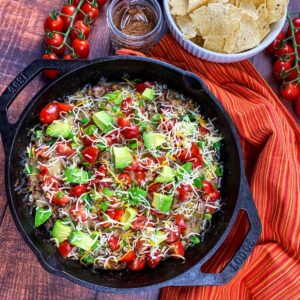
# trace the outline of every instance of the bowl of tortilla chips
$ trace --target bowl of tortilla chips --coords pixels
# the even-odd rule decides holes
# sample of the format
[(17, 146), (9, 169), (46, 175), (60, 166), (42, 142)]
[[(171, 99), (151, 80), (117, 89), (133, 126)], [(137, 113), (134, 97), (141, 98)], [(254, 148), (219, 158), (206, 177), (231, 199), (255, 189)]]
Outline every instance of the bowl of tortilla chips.
[(282, 29), (284, 25), (286, 17), (288, 0), (164, 0), (164, 7), (166, 19), (170, 31), (183, 48), (195, 56), (205, 60), (221, 63), (228, 63), (240, 61), (251, 57), (257, 54), (266, 48), (276, 37)]

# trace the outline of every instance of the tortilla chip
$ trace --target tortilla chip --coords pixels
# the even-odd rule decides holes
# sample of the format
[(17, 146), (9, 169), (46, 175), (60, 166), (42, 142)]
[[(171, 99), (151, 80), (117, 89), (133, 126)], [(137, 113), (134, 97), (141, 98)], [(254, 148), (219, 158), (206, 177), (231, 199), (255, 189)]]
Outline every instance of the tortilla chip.
[(266, 4), (261, 4), (258, 9), (257, 11), (258, 15), (259, 16), (257, 21), (256, 21), (258, 28), (258, 29), (260, 36), (260, 40), (261, 42), (270, 31), (270, 29), (268, 21), (268, 16), (269, 14), (267, 9)]
[(233, 33), (230, 37), (226, 38), (225, 46), (224, 47), (224, 51), (227, 53), (236, 53), (244, 51), (255, 47), (260, 44), (260, 36), (257, 25), (253, 19), (253, 18), (247, 15), (248, 14), (243, 14), (241, 19), (240, 28), (237, 32)]
[(188, 4), (188, 0), (169, 0), (170, 10), (171, 14), (174, 15), (178, 15), (183, 16), (187, 15)]
[(225, 40), (226, 39), (219, 36), (208, 36), (205, 40), (203, 46), (204, 48), (215, 52), (224, 53)]
[(191, 41), (199, 46), (200, 46), (202, 47), (204, 43), (204, 39), (199, 35), (197, 35), (197, 36), (191, 39)]
[(285, 14), (285, 9), (286, 11), (287, 5), (286, 0), (267, 0), (267, 8), (269, 12), (269, 24), (276, 22)]
[(198, 9), (192, 12), (190, 16), (194, 23), (201, 36), (205, 38), (205, 37), (214, 35), (219, 36), (225, 38), (230, 36), (233, 32), (237, 31), (240, 25), (242, 10), (230, 4), (213, 3)]
[[(231, 2), (228, 0), (210, 0), (209, 3), (221, 3), (226, 4)], [(234, 5), (235, 5), (235, 0), (234, 3), (230, 3)]]
[(188, 12), (191, 12), (196, 9), (208, 3), (209, 0), (188, 0)]
[(266, 1), (268, 0), (253, 0), (255, 7), (258, 9), (261, 4), (266, 4)]
[(246, 14), (250, 16), (255, 20), (259, 19), (258, 18), (258, 15), (255, 4), (254, 4), (253, 0), (241, 0), (239, 1), (239, 5), (238, 7), (242, 9), (244, 14)]
[(176, 16), (176, 22), (183, 34), (183, 38), (186, 39), (190, 39), (196, 37), (197, 33), (197, 30), (194, 24), (188, 15), (184, 16)]

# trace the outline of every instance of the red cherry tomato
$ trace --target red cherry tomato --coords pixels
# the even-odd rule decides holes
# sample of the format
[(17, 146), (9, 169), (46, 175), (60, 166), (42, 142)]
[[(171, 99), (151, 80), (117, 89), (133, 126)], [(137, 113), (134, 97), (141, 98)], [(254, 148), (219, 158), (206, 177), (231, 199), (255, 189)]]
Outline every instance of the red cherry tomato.
[(145, 243), (145, 241), (141, 239), (139, 239), (136, 244), (135, 250), (136, 248), (137, 252), (141, 253), (144, 249)]
[(205, 194), (209, 194), (214, 191), (214, 188), (211, 182), (206, 180), (205, 179), (202, 183), (202, 189)]
[(296, 101), (296, 108), (295, 106), (296, 109), (296, 113), (299, 118), (300, 116), (300, 97), (298, 97)]
[(176, 231), (168, 229), (167, 229), (163, 231), (167, 233), (167, 235), (168, 235), (166, 240), (164, 241), (167, 243), (172, 243), (178, 240), (179, 240), (181, 232), (180, 232), (179, 228), (177, 228), (178, 230)]
[(127, 112), (128, 113), (132, 111), (133, 101), (133, 99), (131, 98), (127, 98), (123, 100), (120, 106), (120, 107), (123, 112)]
[(273, 73), (275, 77), (279, 80), (281, 80), (288, 72), (291, 69), (292, 65), (291, 61), (283, 61), (279, 59), (274, 63), (273, 68)]
[(85, 19), (92, 24), (92, 22), (93, 24), (99, 15), (98, 5), (93, 5), (87, 1), (83, 3), (81, 7), (81, 10), (78, 15), (78, 18), (81, 20)]
[(142, 170), (142, 169), (139, 164), (139, 162), (135, 161), (133, 162), (129, 165), (129, 166), (125, 168), (125, 171), (128, 172), (132, 171), (135, 172), (141, 170)]
[(79, 184), (81, 185), (77, 185), (72, 188), (70, 192), (72, 196), (76, 197), (80, 197), (81, 195), (87, 191), (87, 185), (83, 184)]
[(200, 154), (200, 149), (197, 144), (198, 143), (192, 142), (191, 148), (190, 150), (193, 157), (199, 156), (201, 153)]
[(66, 32), (70, 25), (70, 18), (74, 13), (76, 9), (76, 6), (67, 4), (64, 4), (61, 10), (61, 13), (67, 16), (62, 16), (63, 21), (64, 25), (64, 29)]
[(41, 181), (44, 181), (45, 180), (45, 176), (49, 173), (49, 169), (48, 168), (44, 166), (40, 166), (39, 169), (39, 177)]
[(61, 143), (57, 143), (56, 146), (56, 152), (58, 155), (65, 156), (69, 156), (75, 153), (76, 151), (76, 150), (71, 148), (68, 144)]
[(63, 20), (61, 17), (61, 16), (54, 14), (50, 14), (46, 19), (44, 25), (44, 27), (45, 31), (49, 31), (50, 32), (54, 31), (59, 32), (63, 32), (63, 29), (64, 25)]
[(108, 170), (106, 166), (107, 165), (102, 165), (98, 167), (97, 172), (97, 173), (96, 177), (100, 179), (102, 179), (106, 177), (108, 172)]
[(134, 250), (131, 250), (129, 251), (123, 255), (123, 256), (120, 260), (120, 262), (124, 262), (128, 263), (133, 261), (136, 257), (136, 254)]
[(203, 136), (211, 132), (206, 128), (202, 126), (200, 126), (199, 129), (200, 134)]
[(53, 176), (46, 176), (44, 180), (41, 184), (41, 188), (44, 189), (57, 191), (59, 187), (59, 179)]
[(142, 171), (137, 171), (136, 173), (135, 171), (134, 177), (136, 182), (138, 186), (142, 186), (144, 184), (146, 177), (146, 173)]
[[(180, 241), (178, 241), (171, 244), (170, 243), (171, 252), (170, 250), (171, 254), (177, 255), (184, 256), (185, 252), (185, 251), (184, 247)], [(174, 257), (174, 259), (179, 259), (176, 257)]]
[(116, 221), (120, 221), (125, 211), (122, 209), (111, 209), (107, 210), (106, 214), (112, 219)]
[(180, 230), (181, 231), (185, 231), (186, 229), (186, 225), (184, 219), (185, 218), (181, 215), (180, 214), (176, 214), (175, 217), (176, 223), (178, 226)]
[(132, 228), (135, 230), (139, 230), (145, 227), (145, 225), (147, 218), (145, 215), (140, 215), (142, 216), (138, 216), (132, 223)]
[(148, 193), (153, 194), (151, 193), (158, 192), (159, 192), (160, 188), (161, 190), (162, 184), (163, 183), (155, 183), (148, 186)]
[(214, 202), (219, 199), (220, 195), (220, 192), (218, 190), (214, 190), (213, 192), (209, 194), (209, 198), (211, 202)]
[(275, 53), (276, 56), (283, 59), (284, 60), (288, 60), (292, 63), (294, 62), (295, 58), (294, 50), (292, 46), (286, 43), (281, 47), (276, 50)]
[(45, 43), (52, 51), (53, 52), (59, 55), (64, 53), (66, 48), (66, 46), (64, 45), (62, 46), (64, 39), (63, 35), (59, 33), (55, 32), (50, 32), (52, 33), (48, 33), (45, 39)]
[(152, 82), (147, 81), (143, 83), (140, 83), (136, 84), (135, 88), (138, 93), (143, 93), (146, 88), (150, 88), (154, 86), (154, 83)]
[[(289, 72), (288, 80), (290, 81), (294, 80), (298, 78), (298, 73), (297, 69), (292, 69), (290, 73)], [(298, 68), (300, 69), (300, 61), (298, 64)]]
[(195, 169), (203, 165), (203, 159), (201, 155), (194, 157), (188, 161), (192, 162), (192, 168)]
[(113, 251), (117, 250), (119, 246), (118, 245), (119, 240), (116, 236), (112, 235), (111, 235), (108, 241), (108, 244), (111, 250)]
[(297, 99), (300, 95), (300, 89), (299, 84), (298, 86), (296, 82), (292, 82), (294, 83), (283, 83), (280, 88), (280, 93), (285, 99), (289, 100), (293, 100)]
[(178, 195), (179, 200), (183, 202), (184, 201), (188, 199), (191, 191), (192, 191), (192, 190), (191, 186), (187, 185), (185, 185), (181, 184), (177, 189)]
[(75, 58), (71, 55), (73, 54), (67, 53), (69, 54), (65, 54), (63, 57), (64, 60), (71, 60)]
[[(59, 71), (57, 70), (51, 69), (47, 69), (43, 71), (44, 76), (50, 79), (54, 79), (55, 78), (59, 75)], [(45, 54), (41, 57), (44, 59), (58, 59), (57, 55), (54, 53), (48, 53), (50, 54)]]
[(107, 0), (99, 0), (97, 1), (98, 5), (99, 10), (100, 9), (106, 4)]
[(87, 212), (83, 204), (81, 203), (77, 204), (75, 203), (71, 205), (69, 212), (70, 216), (76, 221), (79, 222), (83, 222), (87, 221)]
[[(299, 27), (297, 28), (296, 28), (294, 34), (297, 35), (300, 31), (300, 18), (294, 18), (292, 21), (293, 25), (296, 27)], [(288, 38), (290, 35), (291, 37), (291, 29), (289, 25), (287, 33)]]
[(272, 54), (274, 54), (276, 49), (280, 46), (280, 44), (285, 37), (285, 33), (281, 31), (272, 43), (267, 47), (267, 51)]
[(130, 120), (129, 120), (125, 118), (119, 117), (117, 120), (117, 124), (122, 128), (129, 127), (131, 126), (131, 124)]
[(90, 146), (94, 143), (92, 142), (97, 138), (93, 136), (83, 136), (81, 139), (83, 144), (86, 146)]
[(55, 194), (52, 198), (52, 202), (59, 205), (63, 206), (69, 203), (70, 201), (70, 199), (68, 195), (62, 192), (59, 192)]
[(72, 110), (74, 107), (75, 106), (65, 103), (58, 102), (57, 105), (59, 110), (64, 112), (68, 112)]
[(59, 110), (57, 104), (58, 103), (50, 102), (41, 110), (40, 115), (40, 121), (44, 124), (51, 124), (54, 120), (58, 120), (60, 117), (59, 113), (61, 112)]
[(147, 261), (146, 261), (148, 266), (153, 269), (157, 267), (157, 266), (160, 262), (162, 259), (162, 257), (160, 255), (161, 251), (159, 250), (157, 250), (151, 257), (150, 252), (147, 256)]
[(86, 162), (91, 163), (89, 164), (94, 165), (98, 157), (99, 151), (100, 150), (96, 147), (92, 146), (87, 146), (82, 152), (83, 160)]
[(72, 249), (75, 247), (73, 246), (67, 241), (63, 241), (63, 242), (59, 244), (58, 249), (59, 253), (65, 258), (67, 258), (72, 251)]
[(130, 186), (131, 186), (132, 182), (132, 180), (129, 174), (125, 173), (121, 173), (118, 177), (119, 181), (120, 181), (124, 184)]
[(85, 59), (89, 56), (90, 49), (88, 40), (82, 39), (82, 40), (77, 38), (73, 40), (71, 45), (74, 50), (74, 51), (78, 57), (78, 58)]
[(90, 32), (90, 26), (86, 24), (85, 24), (83, 20), (78, 20), (73, 24), (73, 28), (70, 33), (71, 39), (73, 39), (73, 40), (77, 38), (84, 39), (88, 39)]
[(144, 257), (137, 257), (135, 260), (127, 264), (128, 269), (132, 271), (139, 271), (143, 269), (145, 267), (146, 263), (146, 258)]

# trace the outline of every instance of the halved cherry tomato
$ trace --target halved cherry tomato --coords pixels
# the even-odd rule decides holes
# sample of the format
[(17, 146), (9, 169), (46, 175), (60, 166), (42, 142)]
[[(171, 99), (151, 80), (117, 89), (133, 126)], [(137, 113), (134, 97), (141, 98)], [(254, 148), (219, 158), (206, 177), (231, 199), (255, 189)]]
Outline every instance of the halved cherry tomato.
[(120, 116), (117, 120), (117, 124), (122, 128), (126, 127), (130, 127), (131, 125), (130, 119), (129, 121), (128, 119), (121, 117)]
[[(183, 244), (182, 245), (181, 241), (177, 241), (171, 244), (170, 245), (171, 250), (171, 254), (177, 255), (184, 256), (185, 252), (185, 250)], [(174, 259), (178, 259), (180, 258), (174, 257)]]
[(149, 81), (145, 81), (147, 82), (141, 83), (136, 84), (135, 88), (138, 93), (143, 93), (146, 88), (150, 88), (154, 86), (154, 83)]
[(197, 156), (192, 158), (188, 161), (192, 162), (192, 168), (195, 169), (203, 165), (203, 161), (204, 163), (203, 159), (201, 155), (199, 155)]
[(59, 192), (55, 194), (52, 198), (52, 202), (56, 204), (64, 206), (65, 205), (69, 203), (70, 201), (70, 197), (66, 194), (62, 192)]
[(128, 263), (133, 261), (136, 257), (136, 254), (134, 250), (131, 250), (129, 251), (123, 255), (123, 256), (120, 260), (120, 262), (124, 262)]
[(162, 185), (162, 183), (155, 183), (148, 186), (148, 193), (153, 194), (151, 193), (157, 192), (161, 189)]
[(107, 144), (110, 146), (116, 143), (120, 143), (121, 142), (121, 138), (119, 134), (119, 131), (117, 130), (113, 130), (106, 138)]
[(209, 194), (213, 192), (214, 190), (214, 188), (211, 182), (210, 181), (204, 180), (202, 183), (202, 189), (205, 194)]
[(87, 185), (83, 184), (79, 184), (81, 185), (77, 185), (72, 188), (70, 192), (72, 196), (76, 197), (80, 197), (81, 195), (87, 191)]
[(297, 99), (300, 95), (300, 86), (295, 82), (291, 82), (293, 83), (283, 83), (280, 88), (280, 93), (285, 99), (289, 100), (293, 100)]
[(106, 212), (107, 215), (112, 219), (116, 221), (120, 221), (125, 211), (122, 209), (108, 209)]
[(44, 124), (51, 124), (54, 120), (58, 120), (60, 117), (60, 112), (58, 108), (57, 103), (51, 102), (50, 102), (41, 110), (40, 115), (40, 121)]
[(85, 1), (80, 8), (81, 10), (78, 15), (78, 18), (81, 20), (85, 19), (92, 24), (96, 20), (99, 15), (99, 12), (97, 2), (95, 5), (87, 1)]
[(90, 26), (86, 24), (83, 20), (78, 20), (73, 24), (73, 28), (70, 33), (71, 39), (73, 39), (73, 40), (77, 38), (88, 39), (90, 32)]
[(71, 205), (69, 212), (70, 216), (72, 216), (74, 220), (79, 222), (83, 222), (87, 221), (87, 212), (83, 204), (81, 203), (78, 204), (78, 205), (75, 203)]
[(132, 110), (133, 103), (133, 99), (131, 98), (127, 98), (123, 100), (120, 107), (122, 108), (120, 109), (124, 112), (131, 112)]
[(119, 246), (118, 245), (119, 240), (116, 236), (112, 235), (111, 235), (108, 241), (108, 244), (111, 250), (113, 251), (117, 250)]
[(59, 15), (51, 13), (46, 19), (44, 25), (44, 27), (45, 31), (49, 31), (50, 32), (54, 31), (58, 32), (62, 32), (63, 30), (64, 25), (63, 20)]
[(191, 186), (182, 184), (177, 188), (178, 196), (179, 200), (183, 202), (184, 201), (188, 199), (190, 195), (190, 193), (192, 190)]
[(57, 105), (59, 110), (64, 112), (68, 112), (72, 110), (74, 107), (75, 106), (65, 103), (58, 102)]
[(124, 169), (126, 172), (130, 172), (131, 171), (135, 172), (139, 170), (143, 170), (142, 169), (139, 164), (139, 162), (135, 161), (133, 161), (129, 166)]
[(107, 165), (102, 165), (98, 167), (96, 177), (100, 179), (102, 179), (106, 177), (108, 172), (108, 170), (106, 166)]
[(96, 137), (92, 135), (93, 136), (84, 136), (82, 137), (82, 141), (85, 146), (91, 146), (93, 144), (93, 140), (97, 138)]
[(186, 225), (184, 219), (184, 217), (182, 215), (178, 214), (176, 214), (175, 217), (176, 223), (178, 226), (181, 232), (185, 231), (186, 229)]
[(51, 49), (53, 53), (55, 53), (59, 55), (63, 54), (65, 52), (66, 46), (64, 45), (62, 45), (64, 40), (64, 38), (62, 34), (55, 32), (48, 32), (45, 39), (45, 44)]
[[(63, 15), (62, 17), (64, 25), (64, 29), (66, 32), (70, 25), (70, 18), (74, 13), (76, 9), (76, 7), (74, 5), (64, 4), (61, 10), (61, 12)], [(76, 17), (77, 19), (77, 16)]]
[(139, 230), (145, 227), (145, 223), (147, 219), (148, 218), (144, 215), (141, 215), (137, 217), (132, 223), (132, 228), (135, 230)]
[(49, 170), (48, 168), (44, 166), (40, 166), (39, 169), (39, 176), (40, 180), (44, 180), (46, 175), (48, 174)]
[(200, 126), (199, 129), (200, 134), (204, 136), (205, 135), (209, 133), (210, 131), (206, 128), (202, 126)]
[(172, 243), (178, 240), (179, 240), (181, 232), (180, 233), (179, 227), (177, 231), (176, 231), (168, 229), (164, 229), (163, 231), (168, 235), (166, 240), (164, 241), (167, 243)]
[(132, 125), (134, 126), (127, 127), (122, 129), (121, 132), (122, 136), (126, 139), (130, 139), (137, 138), (140, 134), (140, 126)]
[(58, 249), (59, 253), (65, 258), (67, 258), (72, 251), (72, 249), (75, 247), (73, 246), (67, 241), (63, 241), (63, 242), (59, 244)]
[(276, 50), (280, 45), (280, 44), (283, 40), (285, 37), (285, 33), (282, 31), (281, 31), (272, 43), (267, 47), (267, 51), (272, 54), (274, 54)]
[(213, 192), (209, 194), (210, 201), (213, 202), (219, 199), (220, 195), (220, 192), (218, 190), (214, 190)]
[(85, 148), (84, 149), (82, 152), (83, 160), (86, 162), (91, 163), (89, 164), (94, 165), (98, 157), (99, 151), (100, 150), (96, 147), (92, 146), (89, 146)]
[(139, 271), (143, 269), (145, 267), (146, 263), (146, 259), (143, 255), (143, 257), (138, 257), (133, 260), (133, 261), (128, 263), (127, 266), (129, 270), (134, 271)]
[(146, 177), (146, 173), (142, 171), (137, 171), (136, 173), (135, 171), (134, 177), (137, 184), (139, 186), (143, 185), (143, 184), (145, 181)]
[[(45, 69), (43, 72), (44, 76), (50, 79), (54, 79), (55, 78), (59, 75), (59, 71), (54, 69)], [(47, 53), (42, 56), (43, 59), (58, 59), (58, 56), (54, 53)]]
[(161, 251), (159, 250), (157, 250), (152, 257), (150, 254), (150, 252), (147, 256), (147, 265), (151, 268), (153, 269), (157, 267), (157, 266), (160, 262), (162, 259), (162, 257), (160, 255)]
[(118, 177), (119, 180), (124, 184), (130, 186), (132, 184), (132, 180), (129, 174), (125, 173), (121, 173)]
[(144, 249), (145, 241), (141, 239), (139, 239), (136, 244), (135, 250), (136, 249), (140, 254)]
[(75, 153), (76, 151), (76, 150), (71, 148), (68, 144), (61, 143), (57, 143), (56, 146), (56, 153), (59, 155), (65, 156), (69, 156)]
[(45, 148), (47, 149), (36, 149), (34, 150), (36, 157), (39, 157), (44, 159), (48, 159), (50, 156), (50, 154), (46, 152), (50, 149)]
[(41, 187), (42, 189), (53, 190), (55, 191), (58, 190), (59, 186), (59, 179), (53, 176), (46, 176), (44, 181), (41, 183)]
[(82, 59), (86, 59), (89, 55), (90, 49), (88, 40), (84, 39), (77, 39), (77, 38), (73, 40), (71, 45), (74, 50), (74, 51), (78, 57), (78, 58)]
[(197, 157), (197, 156), (201, 155), (200, 150), (200, 149), (197, 144), (198, 143), (192, 142), (191, 149), (190, 148), (191, 154), (193, 157)]

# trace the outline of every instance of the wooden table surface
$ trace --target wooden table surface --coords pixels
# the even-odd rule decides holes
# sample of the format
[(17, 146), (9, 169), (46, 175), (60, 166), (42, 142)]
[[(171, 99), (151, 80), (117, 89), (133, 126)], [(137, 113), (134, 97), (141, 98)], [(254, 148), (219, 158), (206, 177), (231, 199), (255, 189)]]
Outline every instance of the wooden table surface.
[[(22, 239), (15, 226), (8, 207), (4, 189), (4, 180), (1, 180), (0, 185), (0, 299), (78, 299), (120, 299), (124, 300), (135, 299), (143, 300), (159, 298), (159, 290), (131, 295), (116, 295), (97, 292), (74, 284), (64, 279), (50, 274), (43, 269), (29, 248)], [(44, 36), (43, 23), (45, 16), (54, 8), (59, 8), (62, 2), (61, 0), (46, 1), (42, 0), (0, 0), (0, 94), (21, 70), (32, 61), (41, 56)], [(101, 12), (90, 37), (91, 49), (90, 58), (105, 56), (112, 53), (106, 22), (106, 6)], [(10, 116), (12, 120), (16, 120), (25, 105), (38, 90), (47, 82), (40, 76), (35, 79), (18, 97), (10, 109)], [(271, 57), (265, 53), (261, 53), (251, 60), (269, 84), (278, 92), (277, 84), (271, 74)], [(300, 0), (290, 0), (289, 11), (300, 11)], [(4, 155), (1, 147), (0, 158), (0, 176), (4, 179)], [(292, 113), (299, 123), (299, 119), (294, 113), (291, 103), (283, 100), (284, 103)]]

